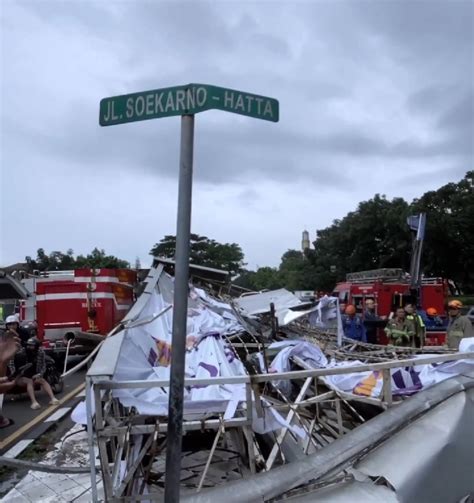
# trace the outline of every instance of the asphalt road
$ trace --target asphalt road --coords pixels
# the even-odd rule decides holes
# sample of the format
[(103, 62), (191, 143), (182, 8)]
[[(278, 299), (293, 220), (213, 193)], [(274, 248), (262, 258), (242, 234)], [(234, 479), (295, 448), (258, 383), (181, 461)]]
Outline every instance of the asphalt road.
[[(47, 395), (42, 391), (37, 391), (36, 395), (39, 402), (42, 406), (40, 410), (32, 410), (30, 407), (30, 400), (26, 394), (16, 395), (5, 395), (3, 404), (2, 415), (13, 420), (14, 424), (6, 428), (0, 429), (0, 442), (4, 440), (24, 425), (28, 423), (41, 414), (49, 407)], [(64, 390), (55, 396), (59, 399), (65, 396), (85, 381), (86, 367), (71, 376), (66, 378), (64, 382)]]

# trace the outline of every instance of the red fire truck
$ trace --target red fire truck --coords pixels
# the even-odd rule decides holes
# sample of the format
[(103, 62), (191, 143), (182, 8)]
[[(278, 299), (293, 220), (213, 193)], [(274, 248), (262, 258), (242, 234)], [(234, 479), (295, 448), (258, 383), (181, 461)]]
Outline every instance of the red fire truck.
[[(369, 298), (375, 300), (377, 316), (388, 316), (398, 307), (403, 307), (409, 303), (416, 303), (411, 287), (411, 277), (400, 269), (391, 269), (387, 268), (347, 274), (346, 281), (337, 284), (334, 291), (334, 296), (338, 297), (341, 304), (353, 304), (359, 313), (362, 313), (365, 300)], [(419, 290), (418, 304), (423, 311), (430, 307), (435, 308), (440, 315), (444, 315), (445, 307), (445, 300), (449, 294), (449, 286), (447, 281), (440, 278), (422, 278)], [(441, 326), (441, 329), (427, 330), (426, 339), (426, 345), (441, 345), (445, 343), (446, 331)], [(379, 342), (384, 343), (388, 342), (383, 332), (379, 330)]]
[(124, 269), (79, 269), (72, 271), (57, 271), (44, 273), (21, 280), (31, 295), (21, 303), (20, 318), (22, 322), (36, 321), (38, 338), (42, 341), (45, 348), (60, 350), (65, 348), (67, 340), (75, 340), (71, 347), (71, 354), (78, 354), (87, 352), (122, 319), (131, 307), (135, 299), (134, 290), (137, 280), (136, 271)]

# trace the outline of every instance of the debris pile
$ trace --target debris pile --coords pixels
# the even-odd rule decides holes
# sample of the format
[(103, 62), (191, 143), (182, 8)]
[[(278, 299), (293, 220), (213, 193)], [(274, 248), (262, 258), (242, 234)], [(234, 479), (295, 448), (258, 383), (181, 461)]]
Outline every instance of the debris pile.
[[(474, 370), (474, 341), (468, 341), (457, 354), (440, 349), (427, 355), (423, 349), (371, 345), (344, 339), (338, 331), (340, 323), (336, 299), (327, 298), (315, 305), (302, 302), (286, 290), (244, 296), (238, 299), (216, 298), (204, 289), (193, 285), (189, 297), (184, 414), (184, 432), (181, 480), (182, 492), (192, 498), (205, 489), (224, 488), (281, 470), (298, 466), (320, 454), (324, 457), (331, 447), (359, 431), (370, 432), (369, 423), (384, 416), (384, 411), (409, 396), (453, 376)], [(108, 499), (134, 497), (162, 499), (164, 483), (172, 316), (173, 280), (159, 265), (151, 270), (143, 293), (124, 321), (124, 329), (105, 342), (87, 376), (88, 411), (81, 416), (98, 443), (104, 489)], [(352, 479), (352, 474), (336, 467), (322, 480), (305, 479), (304, 484), (297, 478), (279, 491), (269, 491), (261, 501), (292, 496), (300, 485), (307, 492)], [(80, 411), (76, 411), (76, 418), (81, 421)], [(92, 467), (92, 481), (97, 476)]]

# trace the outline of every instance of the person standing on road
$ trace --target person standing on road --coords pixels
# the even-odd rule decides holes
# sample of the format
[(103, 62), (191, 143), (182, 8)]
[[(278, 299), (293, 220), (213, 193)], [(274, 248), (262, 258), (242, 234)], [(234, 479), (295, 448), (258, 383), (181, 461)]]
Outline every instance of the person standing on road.
[(425, 338), (426, 328), (423, 320), (420, 315), (416, 311), (414, 304), (407, 304), (405, 307), (406, 318), (407, 322), (413, 324), (414, 335), (412, 338), (411, 343), (412, 347), (420, 348), (424, 346), (425, 342)]
[(60, 401), (56, 399), (50, 385), (43, 377), (46, 370), (45, 354), (38, 339), (33, 337), (28, 340), (24, 349), (18, 352), (10, 362), (10, 370), (13, 374), (16, 368), (31, 364), (31, 366), (17, 382), (21, 386), (25, 386), (29, 397), (31, 401), (31, 408), (35, 410), (40, 408), (41, 406), (36, 399), (34, 389), (35, 385), (39, 385), (50, 399), (50, 405), (56, 405)]
[(443, 328), (444, 323), (438, 314), (436, 308), (430, 307), (427, 308), (425, 313), (421, 312), (420, 315), (423, 319), (427, 330), (434, 330), (438, 329), (439, 330)]
[(404, 308), (398, 308), (393, 318), (388, 321), (385, 331), (389, 339), (391, 344), (398, 346), (409, 346), (415, 334), (413, 322), (408, 322), (406, 319), (406, 314)]
[(448, 303), (448, 312), (449, 320), (447, 330), (447, 343), (449, 348), (452, 349), (458, 350), (462, 338), (474, 337), (474, 330), (471, 322), (467, 316), (461, 316), (461, 309), (464, 305), (458, 300), (453, 300)]
[(342, 317), (342, 324), (345, 337), (358, 341), (367, 342), (366, 331), (361, 317), (356, 314), (356, 309), (354, 305), (350, 304), (346, 306), (344, 313), (346, 313)]
[(365, 309), (363, 315), (363, 322), (366, 330), (367, 342), (374, 344), (378, 344), (377, 335), (377, 328), (384, 325), (384, 321), (387, 317), (380, 317), (376, 314), (375, 309), (375, 301), (372, 299), (367, 299), (365, 302)]

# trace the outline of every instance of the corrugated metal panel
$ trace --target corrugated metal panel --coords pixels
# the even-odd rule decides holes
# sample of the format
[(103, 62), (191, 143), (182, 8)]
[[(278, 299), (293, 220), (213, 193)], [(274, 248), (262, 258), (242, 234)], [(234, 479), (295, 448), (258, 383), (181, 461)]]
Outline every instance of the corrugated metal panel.
[(270, 311), (270, 304), (273, 303), (276, 311), (303, 305), (303, 303), (291, 292), (285, 289), (279, 289), (271, 291), (241, 297), (235, 300), (236, 305), (244, 315), (251, 316), (266, 313)]

